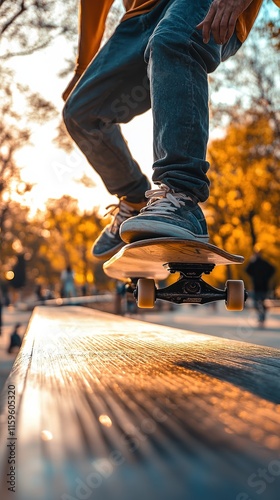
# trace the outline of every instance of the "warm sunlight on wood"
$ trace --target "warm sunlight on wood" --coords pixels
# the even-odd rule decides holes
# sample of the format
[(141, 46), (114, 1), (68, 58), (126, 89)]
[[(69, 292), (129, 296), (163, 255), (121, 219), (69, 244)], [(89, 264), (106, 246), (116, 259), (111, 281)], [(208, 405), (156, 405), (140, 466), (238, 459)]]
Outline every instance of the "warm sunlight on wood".
[(101, 424), (106, 427), (110, 427), (112, 426), (112, 422), (109, 416), (107, 415), (100, 415), (98, 419)]

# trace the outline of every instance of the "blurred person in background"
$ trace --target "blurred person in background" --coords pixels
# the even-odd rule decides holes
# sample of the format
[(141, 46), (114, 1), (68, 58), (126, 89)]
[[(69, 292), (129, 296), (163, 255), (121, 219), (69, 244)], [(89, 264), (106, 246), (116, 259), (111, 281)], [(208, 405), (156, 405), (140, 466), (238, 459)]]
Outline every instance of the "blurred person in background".
[(61, 295), (64, 299), (65, 296), (66, 298), (73, 297), (76, 295), (76, 290), (75, 286), (74, 273), (70, 265), (68, 265), (66, 269), (61, 273)]
[(11, 354), (12, 353), (16, 350), (17, 352), (21, 346), (22, 342), (22, 339), (18, 332), (19, 329), (21, 325), (20, 323), (17, 323), (14, 328), (10, 336), (10, 343), (7, 349), (7, 353)]
[(245, 270), (250, 277), (252, 282), (253, 290), (253, 296), (254, 306), (257, 312), (259, 325), (261, 327), (263, 327), (265, 322), (266, 316), (266, 309), (265, 300), (268, 296), (270, 281), (275, 272), (275, 267), (265, 259), (263, 257), (260, 250), (257, 248), (255, 248), (254, 253), (251, 258)]

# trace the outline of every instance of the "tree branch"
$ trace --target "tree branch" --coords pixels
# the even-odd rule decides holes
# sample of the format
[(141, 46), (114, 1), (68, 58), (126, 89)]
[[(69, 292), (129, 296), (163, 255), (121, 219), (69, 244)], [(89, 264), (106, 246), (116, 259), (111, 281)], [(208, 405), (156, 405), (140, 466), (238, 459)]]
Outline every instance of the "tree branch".
[(9, 52), (3, 55), (1, 55), (1, 59), (3, 60), (7, 60), (13, 57), (21, 56), (30, 55), (37, 51), (47, 47), (50, 43), (55, 37), (50, 37), (42, 43), (31, 47), (27, 49), (18, 51), (19, 52)]
[[(25, 2), (24, 0), (21, 1), (21, 6), (19, 10), (10, 20), (6, 22), (1, 30), (1, 34), (3, 34), (23, 12), (25, 12), (26, 9)], [(3, 0), (2, 2), (0, 5), (4, 4), (3, 3)]]

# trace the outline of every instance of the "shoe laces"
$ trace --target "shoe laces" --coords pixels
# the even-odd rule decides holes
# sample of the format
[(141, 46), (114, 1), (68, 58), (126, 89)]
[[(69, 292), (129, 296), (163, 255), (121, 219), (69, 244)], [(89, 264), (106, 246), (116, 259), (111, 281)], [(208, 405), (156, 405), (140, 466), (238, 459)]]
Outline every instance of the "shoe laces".
[(128, 218), (131, 217), (134, 211), (133, 207), (131, 207), (122, 200), (120, 200), (119, 203), (115, 204), (111, 204), (106, 207), (107, 212), (105, 213), (104, 218), (108, 216), (109, 215), (113, 217), (113, 220), (111, 224), (107, 226), (106, 230), (109, 235), (114, 235), (118, 233), (120, 225)]
[(184, 206), (187, 200), (192, 201), (194, 200), (189, 196), (184, 193), (176, 192), (174, 191), (164, 184), (160, 184), (157, 188), (150, 190), (146, 191), (145, 195), (149, 200), (146, 206), (142, 208), (140, 212), (151, 212), (160, 210), (163, 214), (176, 211), (180, 207)]

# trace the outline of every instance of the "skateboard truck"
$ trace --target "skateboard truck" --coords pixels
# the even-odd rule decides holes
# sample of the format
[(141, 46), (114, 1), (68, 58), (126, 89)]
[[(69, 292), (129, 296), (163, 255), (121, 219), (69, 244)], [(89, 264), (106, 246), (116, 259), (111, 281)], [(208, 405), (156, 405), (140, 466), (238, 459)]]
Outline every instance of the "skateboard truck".
[(224, 291), (205, 282), (202, 278), (202, 274), (209, 274), (215, 266), (214, 264), (194, 264), (196, 265), (187, 264), (169, 263), (164, 265), (170, 273), (180, 272), (180, 278), (174, 283), (164, 288), (156, 288), (154, 279), (139, 278), (136, 286), (134, 280), (134, 287), (130, 287), (130, 292), (134, 288), (133, 292), (139, 308), (153, 308), (156, 299), (160, 299), (178, 304), (184, 303), (197, 304), (204, 304), (220, 300), (224, 300), (228, 310), (235, 311), (239, 311), (243, 310), (247, 295), (244, 289), (244, 284), (242, 280), (228, 280)]
[[(244, 260), (243, 256), (232, 254), (214, 245), (185, 239), (167, 237), (141, 240), (126, 245), (108, 261), (103, 264), (103, 268), (106, 274), (112, 278), (119, 279), (130, 283), (126, 290), (133, 293), (139, 308), (153, 308), (156, 299), (160, 299), (178, 304), (185, 303), (203, 304), (219, 300), (224, 300), (228, 311), (242, 311), (247, 297), (242, 280), (228, 280), (224, 289), (215, 288), (203, 280), (202, 274), (209, 274), (215, 266), (220, 265), (242, 264)], [(164, 288), (156, 288), (155, 283), (164, 280), (172, 273), (180, 273), (179, 279), (174, 283)]]

